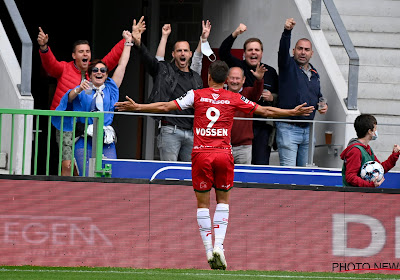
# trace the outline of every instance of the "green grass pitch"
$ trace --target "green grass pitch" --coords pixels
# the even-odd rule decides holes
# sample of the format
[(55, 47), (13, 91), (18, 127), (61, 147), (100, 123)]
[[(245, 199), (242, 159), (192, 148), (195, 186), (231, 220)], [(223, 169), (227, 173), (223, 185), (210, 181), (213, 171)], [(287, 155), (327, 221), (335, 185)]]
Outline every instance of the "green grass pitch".
[(103, 279), (112, 280), (132, 279), (149, 280), (173, 280), (177, 279), (181, 280), (209, 280), (230, 279), (234, 280), (251, 279), (266, 279), (270, 280), (275, 279), (283, 280), (300, 279), (310, 279), (314, 280), (323, 279), (338, 279), (342, 280), (363, 279), (367, 280), (372, 279), (400, 279), (400, 275), (392, 274), (380, 274), (366, 273), (362, 274), (348, 273), (328, 273), (292, 272), (270, 271), (233, 271), (181, 269), (140, 269), (116, 268), (62, 267), (47, 267), (25, 266), (0, 266), (0, 280), (16, 280), (20, 279), (39, 280), (89, 280), (94, 279), (99, 280)]

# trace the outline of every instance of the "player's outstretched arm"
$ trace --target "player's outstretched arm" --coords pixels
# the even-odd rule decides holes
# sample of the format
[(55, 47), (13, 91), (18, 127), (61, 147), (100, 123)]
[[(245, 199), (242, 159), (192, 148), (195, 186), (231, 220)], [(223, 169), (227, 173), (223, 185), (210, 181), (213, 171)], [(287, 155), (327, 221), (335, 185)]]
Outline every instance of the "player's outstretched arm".
[(303, 104), (297, 106), (293, 109), (282, 109), (274, 107), (266, 106), (258, 106), (255, 111), (256, 114), (266, 117), (277, 117), (298, 116), (308, 116), (315, 110), (314, 106), (307, 106), (306, 108), (307, 103), (303, 103)]
[(117, 111), (138, 111), (154, 113), (163, 113), (178, 109), (178, 107), (174, 101), (166, 102), (159, 102), (147, 104), (139, 104), (127, 96), (126, 97), (127, 101), (119, 102), (118, 102), (114, 105)]

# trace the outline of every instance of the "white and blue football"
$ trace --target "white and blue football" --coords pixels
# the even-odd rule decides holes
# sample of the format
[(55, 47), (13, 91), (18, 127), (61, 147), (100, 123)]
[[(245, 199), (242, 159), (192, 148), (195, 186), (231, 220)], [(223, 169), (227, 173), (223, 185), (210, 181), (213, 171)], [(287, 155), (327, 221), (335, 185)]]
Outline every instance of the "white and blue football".
[(369, 181), (372, 181), (373, 178), (376, 177), (378, 182), (383, 179), (384, 174), (384, 170), (382, 166), (379, 162), (375, 161), (367, 161), (361, 168), (360, 175), (362, 179)]

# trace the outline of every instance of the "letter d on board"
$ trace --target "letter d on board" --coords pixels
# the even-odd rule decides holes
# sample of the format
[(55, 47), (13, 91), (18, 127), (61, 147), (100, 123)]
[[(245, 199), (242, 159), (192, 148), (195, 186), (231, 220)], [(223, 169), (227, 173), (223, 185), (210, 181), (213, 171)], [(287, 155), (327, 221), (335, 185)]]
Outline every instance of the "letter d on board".
[[(366, 215), (350, 214), (333, 214), (332, 221), (332, 225), (333, 229), (332, 234), (332, 251), (333, 255), (338, 256), (357, 256), (366, 257), (374, 255), (380, 252), (384, 246), (386, 242), (386, 232), (384, 227), (380, 221), (375, 218)], [(348, 223), (360, 223), (366, 225), (371, 230), (365, 232), (365, 235), (371, 235), (366, 237), (364, 236), (359, 236), (359, 238), (367, 238), (371, 240), (370, 244), (364, 248), (347, 248), (348, 232)]]

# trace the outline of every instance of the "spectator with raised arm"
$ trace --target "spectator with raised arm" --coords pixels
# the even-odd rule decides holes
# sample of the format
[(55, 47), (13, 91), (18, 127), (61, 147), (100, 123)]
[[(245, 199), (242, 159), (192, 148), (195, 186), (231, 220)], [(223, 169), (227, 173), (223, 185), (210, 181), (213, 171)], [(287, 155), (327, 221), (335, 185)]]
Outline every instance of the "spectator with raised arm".
[[(153, 77), (154, 84), (149, 98), (149, 102), (165, 101), (171, 101), (181, 96), (190, 89), (199, 89), (203, 87), (203, 83), (200, 75), (189, 67), (192, 54), (188, 41), (179, 41), (175, 43), (172, 53), (173, 58), (172, 62), (160, 61), (150, 54), (146, 47), (141, 40), (141, 33), (133, 34), (135, 46), (139, 53), (149, 74)], [(157, 143), (160, 154), (160, 159), (164, 161), (191, 161), (191, 150), (193, 146), (193, 119), (188, 117), (171, 117), (162, 117), (160, 121), (160, 131), (157, 139)], [(170, 113), (177, 115), (193, 115), (193, 108), (188, 108), (184, 110), (176, 110)]]
[[(72, 56), (73, 60), (69, 62), (57, 60), (48, 44), (49, 40), (49, 35), (45, 33), (40, 26), (37, 41), (39, 45), (39, 52), (43, 68), (48, 74), (48, 75), (57, 79), (57, 85), (50, 109), (53, 110), (59, 105), (61, 99), (68, 90), (79, 84), (85, 79), (90, 79), (87, 72), (91, 59), (91, 49), (88, 40), (79, 40), (74, 43), (72, 47)], [(60, 134), (59, 129), (56, 132), (56, 139), (60, 149), (62, 149), (62, 161), (61, 176), (70, 176), (71, 172), (72, 144), (72, 131), (64, 131), (63, 136), (63, 143), (59, 144)], [(115, 68), (119, 60), (124, 47), (124, 39), (121, 39), (103, 59), (103, 61), (107, 66), (110, 71)]]
[[(122, 36), (126, 40), (123, 51), (112, 77), (108, 77), (109, 71), (107, 65), (101, 59), (94, 59), (88, 68), (88, 75), (93, 86), (91, 87), (88, 80), (83, 80), (80, 85), (72, 89), (68, 90), (61, 100), (59, 105), (56, 110), (68, 110), (93, 112), (97, 111), (104, 112), (114, 112), (114, 104), (119, 100), (119, 88), (123, 80), (127, 64), (129, 60), (132, 44), (132, 34), (128, 31), (123, 31)], [(84, 157), (84, 133), (75, 135), (78, 139), (75, 148), (75, 156), (81, 176), (87, 176), (89, 159), (91, 158), (93, 129), (93, 119), (89, 117), (88, 122), (89, 125), (87, 131), (88, 136), (87, 145), (86, 162), (83, 161)], [(106, 158), (116, 159), (116, 151), (115, 147), (116, 135), (112, 125), (114, 114), (104, 114), (104, 135), (103, 154)], [(133, 28), (141, 28), (144, 32), (145, 26), (143, 18), (138, 23), (134, 22)], [(73, 125), (71, 118), (63, 123), (70, 129)], [(85, 118), (77, 118), (77, 123), (84, 127)], [(83, 168), (86, 164), (86, 174), (83, 174)]]
[[(312, 43), (306, 38), (299, 39), (296, 44), (293, 50), (293, 56), (290, 56), (289, 52), (291, 41), (291, 33), (296, 23), (292, 17), (286, 20), (280, 43), (278, 55), (279, 79), (279, 108), (287, 109), (305, 102), (310, 106), (317, 107), (319, 100), (322, 95), (320, 87), (320, 78), (318, 72), (309, 62), (313, 54)], [(277, 122), (277, 134), (276, 138), (277, 142), (280, 161), (281, 166), (306, 166), (308, 160), (309, 142), (314, 140), (309, 138), (309, 123), (305, 122)], [(315, 116), (315, 111), (308, 116), (294, 117), (290, 117), (290, 119), (297, 120), (313, 120)], [(322, 108), (318, 108), (319, 114), (325, 114), (329, 108), (327, 104)]]
[[(204, 44), (208, 44), (208, 48), (210, 49), (208, 42), (208, 38), (210, 34), (211, 28), (211, 23), (207, 20), (206, 22), (202, 21), (202, 33), (197, 47), (195, 51), (191, 60), (190, 69), (196, 72), (201, 76), (202, 66), (202, 60), (203, 56), (202, 49), (202, 45), (204, 49)], [(164, 24), (162, 28), (162, 34), (157, 50), (156, 54), (156, 58), (160, 61), (165, 61), (165, 51), (168, 38), (172, 30), (170, 24)]]
[[(263, 44), (259, 38), (250, 38), (245, 41), (243, 48), (244, 52), (243, 56), (243, 60), (236, 58), (231, 52), (232, 47), (237, 37), (247, 31), (247, 26), (241, 22), (238, 27), (223, 41), (219, 49), (219, 53), (220, 59), (226, 62), (231, 67), (239, 67), (243, 69), (245, 78), (244, 87), (252, 87), (257, 79), (252, 72), (256, 70), (257, 64), (262, 64), (267, 70), (264, 75), (264, 81), (263, 85), (264, 91), (257, 103), (264, 106), (273, 106), (276, 104), (278, 95), (278, 76), (276, 71), (273, 67), (261, 62), (263, 55)], [(253, 121), (253, 130), (254, 136), (252, 144), (252, 164), (269, 164), (270, 154), (274, 136), (274, 130), (273, 123), (265, 121)], [(255, 114), (254, 117), (260, 117)]]

